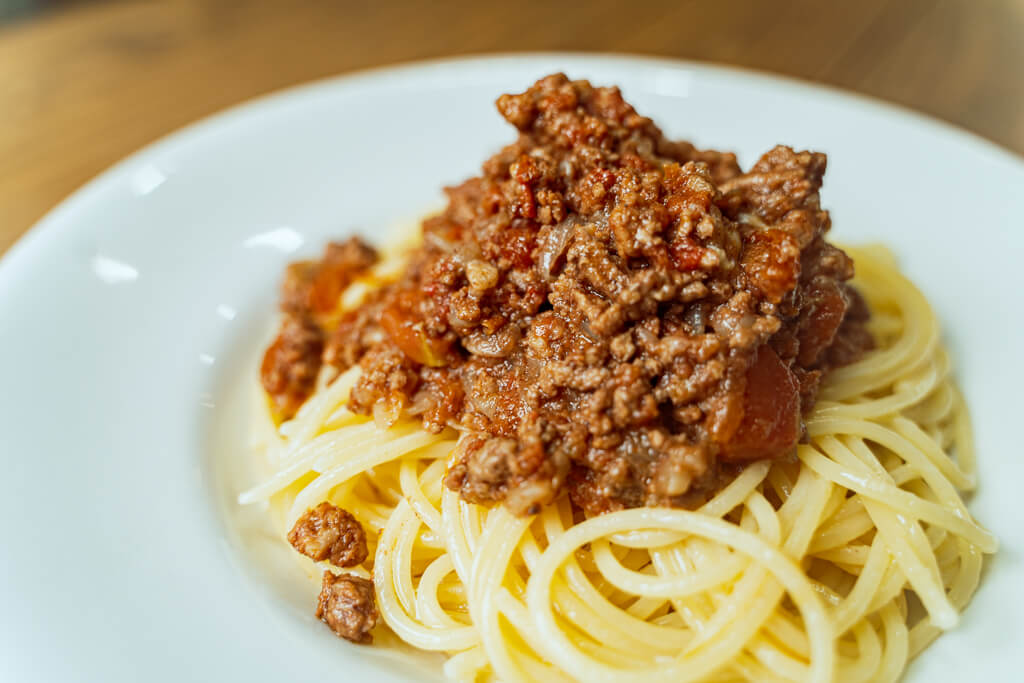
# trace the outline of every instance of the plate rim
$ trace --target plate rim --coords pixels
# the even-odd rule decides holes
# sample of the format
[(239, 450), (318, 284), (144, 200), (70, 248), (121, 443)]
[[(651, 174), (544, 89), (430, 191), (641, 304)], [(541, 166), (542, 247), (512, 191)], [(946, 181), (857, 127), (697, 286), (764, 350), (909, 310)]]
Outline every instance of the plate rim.
[(22, 233), (0, 258), (0, 290), (5, 289), (14, 272), (39, 244), (69, 229), (61, 222), (80, 205), (98, 196), (124, 169), (146, 157), (157, 155), (168, 148), (185, 144), (224, 125), (229, 125), (232, 118), (252, 113), (264, 107), (278, 105), (333, 86), (354, 86), (364, 81), (406, 77), (415, 72), (495, 63), (500, 64), (519, 60), (594, 59), (646, 67), (688, 68), (706, 74), (754, 79), (765, 83), (853, 102), (886, 115), (925, 126), (935, 133), (957, 139), (1024, 171), (1024, 156), (960, 125), (883, 98), (796, 76), (758, 69), (702, 60), (686, 59), (629, 52), (549, 51), (504, 51), (405, 61), (342, 72), (292, 84), (232, 104), (164, 133), (103, 169), (58, 202)]

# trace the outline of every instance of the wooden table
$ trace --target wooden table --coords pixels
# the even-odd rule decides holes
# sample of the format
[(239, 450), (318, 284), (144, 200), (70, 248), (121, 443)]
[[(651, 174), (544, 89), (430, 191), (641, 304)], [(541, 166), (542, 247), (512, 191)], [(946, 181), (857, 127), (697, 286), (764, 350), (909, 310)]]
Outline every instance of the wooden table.
[(525, 50), (576, 50), (648, 53), (732, 64), (788, 74), (875, 95), (957, 123), (1018, 152), (1024, 152), (1024, 0), (815, 0), (611, 1), (560, 3), (553, 0), (521, 0), (505, 5), (477, 2), (346, 2), (327, 0), (306, 2), (169, 0), (162, 2), (76, 2), (0, 27), (0, 252), (4, 251), (42, 214), (91, 177), (133, 150), (195, 119), (262, 93), (306, 80), (377, 65), (455, 54)]

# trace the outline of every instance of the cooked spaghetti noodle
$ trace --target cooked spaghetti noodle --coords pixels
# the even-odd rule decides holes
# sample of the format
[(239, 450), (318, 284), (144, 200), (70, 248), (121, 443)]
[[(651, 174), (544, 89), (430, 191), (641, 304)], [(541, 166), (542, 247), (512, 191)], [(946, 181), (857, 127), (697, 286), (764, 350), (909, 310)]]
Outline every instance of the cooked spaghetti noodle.
[[(486, 506), (466, 502), (442, 482), (459, 435), (453, 428), (431, 435), (416, 418), (404, 418), (385, 428), (345, 407), (359, 366), (319, 387), (293, 418), (271, 432), (265, 453), (270, 475), (239, 498), (242, 504), (268, 500), (280, 519), (282, 536), (306, 510), (325, 500), (349, 511), (365, 528), (371, 555), (359, 571), (372, 572), (377, 602), (385, 626), (414, 647), (446, 653), (445, 674), (454, 680), (580, 681), (892, 681), (939, 633), (954, 626), (978, 584), (984, 555), (996, 551), (996, 539), (972, 519), (961, 496), (976, 486), (969, 414), (953, 380), (935, 316), (923, 295), (898, 273), (892, 256), (881, 247), (849, 249), (857, 265), (856, 286), (869, 304), (875, 348), (858, 361), (828, 373), (806, 422), (807, 438), (793, 458), (755, 461), (696, 510), (646, 506), (587, 517), (564, 493), (537, 514), (517, 517), (501, 504)], [(341, 300), (354, 302), (366, 294), (373, 278), (352, 284)], [(392, 260), (375, 269), (380, 274), (395, 266)], [(315, 563), (297, 555), (313, 575)]]

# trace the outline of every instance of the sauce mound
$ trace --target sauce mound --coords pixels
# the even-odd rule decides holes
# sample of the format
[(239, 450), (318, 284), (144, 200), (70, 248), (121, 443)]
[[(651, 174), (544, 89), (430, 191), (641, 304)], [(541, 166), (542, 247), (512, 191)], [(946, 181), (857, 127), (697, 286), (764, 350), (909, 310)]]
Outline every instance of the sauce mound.
[(824, 241), (831, 222), (818, 197), (826, 165), (825, 155), (776, 146), (744, 174), (733, 155), (668, 140), (651, 120), (638, 114), (616, 88), (601, 88), (557, 74), (539, 81), (524, 93), (499, 97), (498, 110), (518, 131), (518, 139), (484, 163), (481, 175), (448, 190), (448, 207), (422, 224), (423, 240), (396, 281), (376, 289), (355, 309), (341, 311), (339, 293), (375, 262), (374, 250), (356, 240), (329, 246), (323, 260), (292, 265), (285, 279), (282, 330), (263, 360), (262, 380), (281, 417), (289, 417), (312, 391), (323, 365), (340, 371), (358, 363), (362, 371), (349, 399), (350, 409), (387, 423), (403, 413), (419, 416), (428, 431), (454, 426), (464, 433), (444, 483), (472, 503), (502, 501), (518, 514), (534, 512), (566, 488), (575, 503), (589, 513), (647, 505), (696, 506), (747, 462), (789, 455), (803, 434), (802, 416), (813, 405), (822, 373), (852, 360), (872, 344), (866, 330), (867, 308), (848, 283), (854, 266), (844, 252)]

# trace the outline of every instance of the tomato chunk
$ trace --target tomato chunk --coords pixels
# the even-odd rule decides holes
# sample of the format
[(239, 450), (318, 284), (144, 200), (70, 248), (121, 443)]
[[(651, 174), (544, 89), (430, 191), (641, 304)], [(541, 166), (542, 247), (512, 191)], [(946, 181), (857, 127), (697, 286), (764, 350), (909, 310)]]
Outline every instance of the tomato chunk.
[(806, 367), (811, 366), (818, 360), (822, 353), (834, 340), (848, 308), (848, 300), (840, 285), (828, 279), (822, 283), (813, 283), (805, 295), (808, 301), (809, 312), (802, 316), (802, 325), (798, 333), (799, 347), (798, 363)]
[(392, 304), (381, 313), (381, 325), (397, 347), (413, 361), (431, 367), (439, 367), (447, 365), (451, 344), (445, 339), (432, 337), (426, 333), (424, 324), (416, 314), (414, 296), (400, 294)]
[(753, 285), (759, 289), (768, 300), (777, 303), (790, 291), (796, 287), (800, 273), (800, 249), (796, 239), (782, 230), (768, 229), (753, 233), (750, 237), (741, 262), (743, 269)]
[(755, 362), (749, 369), (746, 377), (747, 383), (744, 395), (744, 416), (732, 439), (721, 447), (720, 457), (729, 461), (747, 461), (781, 456), (794, 447), (800, 435), (800, 405), (799, 386), (796, 378), (771, 347), (764, 346), (759, 349)]

